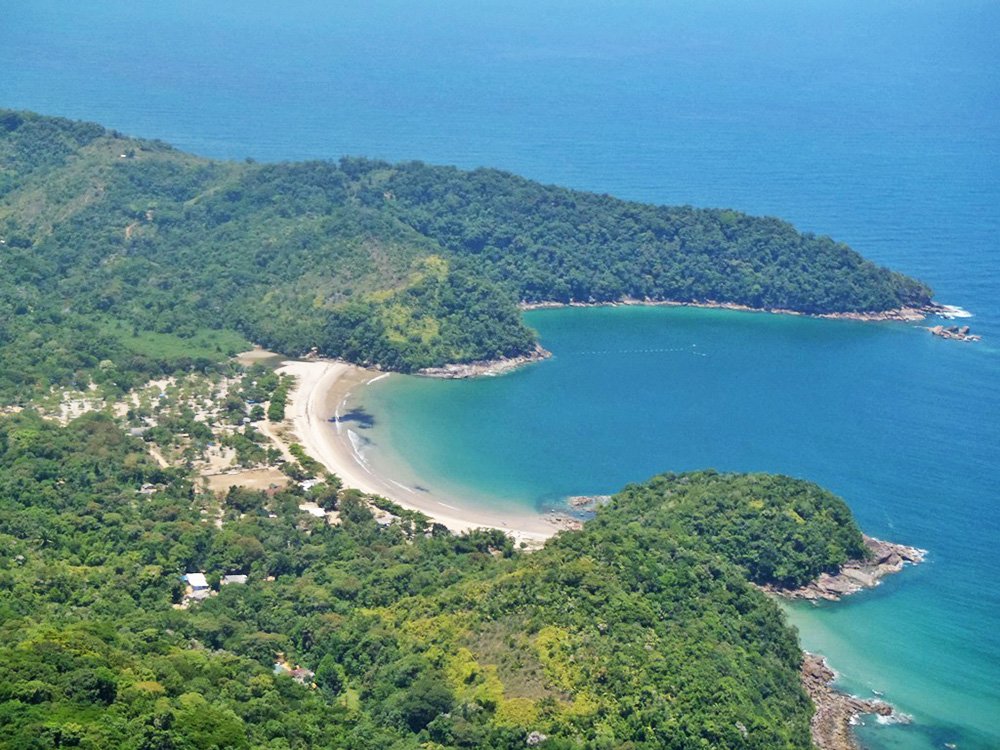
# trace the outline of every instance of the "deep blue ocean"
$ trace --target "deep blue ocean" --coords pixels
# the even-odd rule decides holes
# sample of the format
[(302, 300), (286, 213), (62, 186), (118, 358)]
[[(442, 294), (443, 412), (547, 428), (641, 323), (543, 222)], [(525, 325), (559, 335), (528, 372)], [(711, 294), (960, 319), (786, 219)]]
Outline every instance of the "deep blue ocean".
[(687, 309), (556, 310), (528, 316), (555, 358), (501, 379), (445, 384), (395, 376), (372, 387), (365, 404), (377, 417), (373, 434), (386, 459), (481, 502), (489, 498), (541, 507), (572, 493), (609, 491), (661, 471), (701, 468), (778, 471), (815, 480), (845, 497), (868, 533), (930, 549), (929, 561), (837, 606), (789, 608), (805, 647), (828, 655), (845, 688), (866, 696), (876, 689), (914, 719), (912, 725), (865, 725), (858, 734), (872, 750), (1000, 748), (1000, 508), (1000, 233), (1000, 2), (823, 0), (664, 2), (262, 2), (0, 0), (0, 105), (87, 119), (209, 156), (282, 160), (356, 155), (508, 169), (535, 179), (645, 201), (727, 207), (789, 219), (801, 229), (830, 235), (878, 261), (933, 285), (939, 300), (971, 310), (980, 344), (939, 341), (914, 325), (853, 323)]

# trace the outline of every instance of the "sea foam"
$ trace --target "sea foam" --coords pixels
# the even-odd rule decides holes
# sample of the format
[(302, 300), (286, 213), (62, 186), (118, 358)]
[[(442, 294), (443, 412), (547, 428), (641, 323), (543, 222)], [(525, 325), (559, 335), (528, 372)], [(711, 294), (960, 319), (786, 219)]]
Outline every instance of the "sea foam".
[(949, 319), (960, 318), (972, 318), (974, 314), (959, 306), (951, 305), (941, 305), (942, 311), (937, 313), (938, 317)]
[(348, 429), (348, 437), (350, 441), (352, 449), (352, 454), (356, 462), (368, 473), (372, 473), (367, 461), (363, 453), (364, 449), (369, 442), (364, 438), (358, 435), (355, 431)]

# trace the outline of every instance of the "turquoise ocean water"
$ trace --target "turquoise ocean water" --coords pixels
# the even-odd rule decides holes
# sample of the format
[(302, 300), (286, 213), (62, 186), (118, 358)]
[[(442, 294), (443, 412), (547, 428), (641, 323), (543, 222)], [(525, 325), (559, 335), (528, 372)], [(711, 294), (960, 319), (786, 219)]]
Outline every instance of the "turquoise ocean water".
[(363, 403), (374, 415), (375, 460), (474, 501), (545, 507), (572, 493), (608, 491), (660, 471), (699, 468), (778, 471), (813, 479), (846, 497), (866, 531), (931, 550), (929, 562), (837, 606), (791, 608), (806, 647), (827, 654), (845, 687), (863, 695), (877, 689), (915, 719), (911, 726), (863, 726), (860, 737), (872, 749), (1000, 748), (1000, 592), (991, 580), (998, 565), (1000, 418), (1000, 4), (962, 0), (630, 2), (266, 2), (258, 0), (67, 3), (56, 0), (0, 0), (0, 105), (84, 118), (210, 156), (275, 160), (359, 155), (503, 168), (545, 181), (655, 202), (729, 207), (787, 218), (804, 230), (830, 234), (876, 260), (928, 281), (941, 301), (966, 306), (985, 341), (974, 346), (941, 341), (907, 324), (861, 324), (687, 309), (546, 310), (528, 316), (555, 358), (504, 378), (449, 384), (394, 377), (365, 390)]

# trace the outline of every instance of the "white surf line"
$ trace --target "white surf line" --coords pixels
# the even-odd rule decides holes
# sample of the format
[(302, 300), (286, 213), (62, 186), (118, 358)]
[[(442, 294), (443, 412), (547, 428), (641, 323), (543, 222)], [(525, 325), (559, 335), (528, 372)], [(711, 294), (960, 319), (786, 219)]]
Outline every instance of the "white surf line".
[(416, 493), (414, 490), (390, 478), (386, 477), (385, 479), (392, 484), (412, 494)]
[(456, 507), (440, 501), (437, 501), (438, 504), (444, 507), (448, 508), (452, 510), (459, 510)]
[(366, 382), (366, 387), (378, 381), (389, 377), (391, 373), (385, 373), (374, 378)]
[(959, 306), (951, 305), (942, 305), (944, 312), (938, 314), (940, 317), (949, 318), (967, 318), (974, 317), (973, 313), (970, 312)]
[(335, 409), (334, 421), (336, 430), (338, 435), (342, 433), (341, 412), (341, 408), (346, 408), (346, 407), (350, 393), (349, 391)]
[(348, 435), (352, 450), (352, 455), (357, 463), (368, 473), (373, 474), (367, 463), (362, 455), (358, 446), (360, 439), (352, 430), (348, 430)]

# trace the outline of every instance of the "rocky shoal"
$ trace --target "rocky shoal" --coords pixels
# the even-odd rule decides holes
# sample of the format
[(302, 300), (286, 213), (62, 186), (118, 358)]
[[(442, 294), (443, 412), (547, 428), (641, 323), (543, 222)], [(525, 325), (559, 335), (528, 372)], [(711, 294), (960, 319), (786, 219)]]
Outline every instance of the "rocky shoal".
[(982, 339), (979, 335), (971, 333), (969, 326), (948, 326), (936, 325), (928, 328), (931, 334), (940, 337), (953, 340), (966, 341), (978, 341)]
[(608, 503), (611, 499), (611, 495), (583, 495), (569, 497), (567, 501), (568, 506), (575, 511), (589, 513), (595, 512), (599, 507)]

